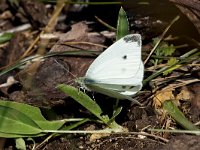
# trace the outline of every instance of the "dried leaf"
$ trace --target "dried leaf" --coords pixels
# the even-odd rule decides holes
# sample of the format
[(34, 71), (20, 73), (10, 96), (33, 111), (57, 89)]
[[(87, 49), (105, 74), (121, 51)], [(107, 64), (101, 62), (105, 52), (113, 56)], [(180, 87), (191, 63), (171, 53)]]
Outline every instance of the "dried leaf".
[(153, 99), (154, 106), (157, 108), (157, 107), (161, 107), (162, 103), (164, 103), (164, 101), (172, 99), (175, 99), (175, 97), (173, 93), (172, 94), (173, 89), (167, 89), (169, 90), (165, 90), (157, 91)]
[(177, 100), (190, 100), (191, 98), (191, 90), (190, 92), (186, 86), (182, 87), (182, 90), (181, 91), (176, 97)]

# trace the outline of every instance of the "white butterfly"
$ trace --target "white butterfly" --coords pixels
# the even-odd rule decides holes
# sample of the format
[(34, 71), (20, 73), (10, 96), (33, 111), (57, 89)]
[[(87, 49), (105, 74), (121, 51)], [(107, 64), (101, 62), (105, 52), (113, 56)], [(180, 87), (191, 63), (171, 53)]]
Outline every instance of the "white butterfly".
[(143, 63), (141, 59), (141, 45), (142, 43), (140, 34), (131, 34), (122, 38), (113, 44), (108, 48), (100, 55), (96, 58), (87, 71), (85, 77), (80, 78), (79, 83), (87, 89), (94, 91), (113, 97), (120, 99), (125, 99), (134, 100), (129, 96), (132, 96), (138, 92), (142, 87), (142, 83), (144, 72), (144, 67)]

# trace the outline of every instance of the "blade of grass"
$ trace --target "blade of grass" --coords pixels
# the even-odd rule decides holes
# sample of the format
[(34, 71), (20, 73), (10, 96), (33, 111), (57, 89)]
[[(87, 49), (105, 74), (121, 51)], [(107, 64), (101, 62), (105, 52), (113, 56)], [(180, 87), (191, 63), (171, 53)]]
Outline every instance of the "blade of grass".
[[(110, 121), (108, 115), (106, 115), (102, 116), (103, 112), (98, 104), (89, 97), (89, 96), (75, 88), (74, 87), (63, 84), (61, 84), (56, 87), (65, 93), (69, 96), (71, 97), (80, 104), (88, 110), (98, 118), (110, 128), (114, 132), (118, 132), (125, 131), (125, 129), (121, 126), (119, 125), (113, 120)], [(113, 115), (118, 115), (116, 114), (120, 112), (120, 108), (119, 110)], [(109, 125), (108, 123), (109, 121)]]
[(176, 120), (177, 123), (181, 125), (184, 129), (189, 130), (199, 130), (200, 132), (199, 128), (192, 124), (184, 115), (178, 108), (171, 100), (168, 100), (166, 101), (162, 104), (164, 109), (168, 112), (166, 113), (169, 113), (170, 117), (171, 115), (173, 119)]
[(149, 131), (158, 132), (166, 132), (175, 133), (179, 133), (183, 134), (184, 133), (189, 134), (193, 134), (200, 135), (200, 131), (196, 130), (175, 130), (177, 129), (172, 130), (168, 129), (170, 130), (166, 129), (148, 129)]
[(75, 88), (74, 87), (63, 84), (61, 84), (56, 87), (71, 97), (92, 113), (98, 118), (106, 124), (107, 124), (107, 123), (109, 119), (108, 117), (102, 117), (101, 115), (103, 112), (97, 103), (90, 98), (89, 96)]
[(126, 13), (122, 7), (121, 7), (119, 12), (117, 24), (117, 29), (116, 40), (118, 40), (125, 36), (129, 34), (129, 24), (128, 19)]
[(4, 43), (12, 39), (13, 35), (13, 33), (4, 33), (4, 34), (0, 36), (0, 44)]
[(105, 22), (98, 17), (96, 15), (95, 17), (97, 20), (98, 21), (102, 24), (109, 29), (113, 31), (116, 31), (116, 28), (113, 27)]
[[(76, 123), (72, 123), (71, 125), (63, 127), (63, 128), (60, 129), (63, 130), (71, 130), (89, 121), (91, 121), (87, 118), (85, 119), (84, 119)], [(36, 149), (38, 149), (47, 142), (53, 137), (59, 136), (61, 134), (57, 133), (53, 133), (50, 135), (37, 146)]]
[[(0, 72), (0, 76), (1, 76), (15, 69), (20, 67), (25, 64), (26, 64), (26, 62), (33, 60), (37, 58), (37, 59), (39, 58), (44, 59), (42, 58), (47, 58), (55, 56), (82, 56), (92, 57), (96, 56), (101, 52), (91, 51), (85, 51), (79, 50), (81, 51), (69, 51), (61, 52), (47, 53), (46, 55), (42, 56), (38, 55), (36, 56), (31, 56), (20, 61), (18, 61), (14, 64), (10, 66), (4, 67), (2, 67), (7, 69), (5, 69)], [(1, 67), (0, 70), (2, 69)]]

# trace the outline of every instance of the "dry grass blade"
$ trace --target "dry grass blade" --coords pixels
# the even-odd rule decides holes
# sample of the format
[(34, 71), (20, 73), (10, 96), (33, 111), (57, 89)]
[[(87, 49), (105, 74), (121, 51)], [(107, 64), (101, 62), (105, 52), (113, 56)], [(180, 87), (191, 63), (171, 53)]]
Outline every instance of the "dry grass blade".
[(165, 36), (167, 32), (170, 28), (180, 17), (178, 16), (176, 16), (169, 25), (164, 31), (158, 41), (154, 47), (151, 51), (147, 58), (145, 59), (144, 64), (145, 65), (153, 53), (156, 49), (160, 43), (164, 38), (164, 36)]
[(83, 42), (80, 41), (78, 42), (66, 42), (63, 44), (70, 45), (83, 44), (91, 45), (100, 47), (105, 48), (106, 48), (108, 47), (100, 44), (99, 44), (88, 42), (81, 41)]
[[(41, 31), (39, 35), (38, 35), (34, 41), (28, 48), (22, 56), (21, 59), (25, 57), (31, 53), (33, 51), (31, 51), (35, 44), (39, 41), (40, 37), (43, 33), (48, 33), (52, 31), (56, 24), (57, 20), (58, 17), (61, 11), (65, 5), (64, 1), (63, 0), (59, 0), (57, 3), (56, 7), (55, 8), (52, 16), (48, 23), (43, 31)], [(44, 52), (44, 48), (39, 48), (38, 53), (42, 54)], [(47, 39), (45, 43), (48, 44), (48, 40)]]

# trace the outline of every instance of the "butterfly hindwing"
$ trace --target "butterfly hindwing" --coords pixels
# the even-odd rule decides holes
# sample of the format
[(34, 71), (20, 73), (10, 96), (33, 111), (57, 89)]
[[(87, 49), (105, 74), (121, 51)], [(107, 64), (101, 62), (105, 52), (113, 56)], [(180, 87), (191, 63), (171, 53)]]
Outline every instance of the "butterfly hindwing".
[(130, 94), (126, 94), (120, 93), (116, 90), (110, 89), (105, 87), (101, 87), (101, 85), (95, 84), (92, 84), (88, 85), (88, 88), (93, 89), (93, 91), (95, 91), (99, 93), (101, 93), (108, 96), (117, 98), (118, 99), (126, 99), (132, 101), (133, 101), (138, 104), (141, 105), (142, 105), (142, 104), (130, 97)]

